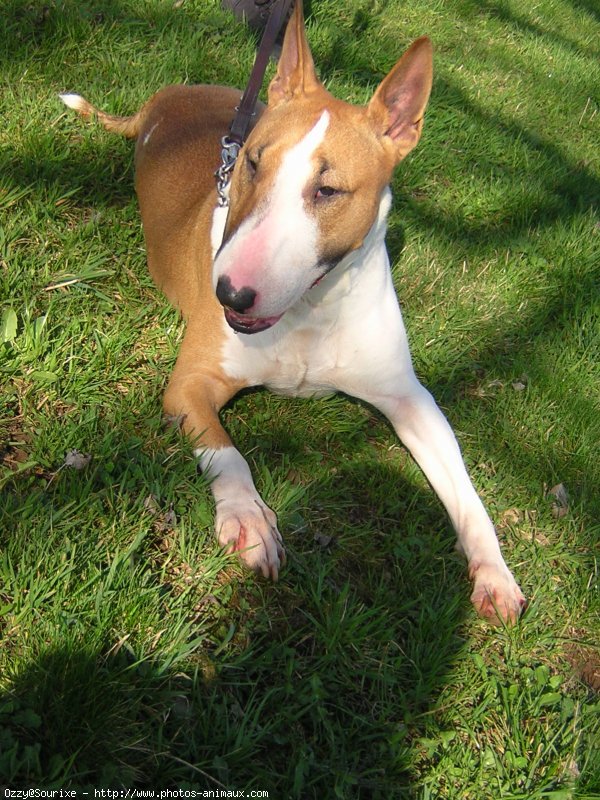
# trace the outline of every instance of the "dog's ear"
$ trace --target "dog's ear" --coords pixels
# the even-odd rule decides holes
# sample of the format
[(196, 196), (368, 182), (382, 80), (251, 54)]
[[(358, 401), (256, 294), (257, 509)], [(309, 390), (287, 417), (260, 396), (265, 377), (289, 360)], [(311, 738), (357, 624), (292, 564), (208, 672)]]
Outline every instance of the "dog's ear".
[(306, 92), (320, 84), (315, 72), (313, 59), (306, 37), (302, 4), (302, 0), (296, 0), (293, 13), (288, 23), (277, 68), (277, 72), (270, 84), (268, 90), (268, 107), (274, 107), (282, 101)]
[(367, 107), (367, 113), (380, 134), (392, 143), (396, 163), (406, 156), (417, 144), (421, 135), (424, 114), (431, 90), (433, 69), (432, 48), (431, 41), (425, 36), (414, 42), (381, 83)]

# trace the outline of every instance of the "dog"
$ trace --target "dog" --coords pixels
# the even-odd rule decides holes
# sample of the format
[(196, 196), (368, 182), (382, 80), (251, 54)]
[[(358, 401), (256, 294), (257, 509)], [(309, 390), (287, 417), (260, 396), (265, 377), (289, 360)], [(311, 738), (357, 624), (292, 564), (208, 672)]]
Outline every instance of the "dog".
[(98, 110), (79, 95), (60, 95), (65, 103), (84, 117), (95, 117), (108, 130), (136, 139), (136, 186), (152, 278), (186, 319), (186, 333), (163, 401), (166, 415), (181, 419), (203, 472), (208, 473), (216, 506), (215, 528), (220, 545), (237, 552), (248, 567), (276, 581), (286, 555), (275, 514), (257, 493), (248, 465), (221, 425), (218, 411), (244, 388), (262, 386), (287, 396), (314, 397), (340, 391), (366, 402), (385, 415), (426, 476), (450, 516), (473, 583), (471, 599), (478, 613), (494, 622), (515, 622), (526, 601), (503, 559), (493, 525), (468, 476), (454, 434), (435, 401), (415, 376), (385, 244), (386, 220), (391, 205), (390, 180), (395, 166), (419, 143), (432, 83), (432, 45), (426, 36), (415, 41), (377, 88), (368, 104), (356, 107), (331, 96), (317, 77), (298, 0), (286, 31), (277, 71), (268, 88), (268, 97), (237, 159), (228, 190), (228, 208), (217, 204), (214, 174), (220, 160), (222, 135), (226, 134), (241, 92), (215, 85), (169, 86), (159, 91), (132, 117), (115, 117)]

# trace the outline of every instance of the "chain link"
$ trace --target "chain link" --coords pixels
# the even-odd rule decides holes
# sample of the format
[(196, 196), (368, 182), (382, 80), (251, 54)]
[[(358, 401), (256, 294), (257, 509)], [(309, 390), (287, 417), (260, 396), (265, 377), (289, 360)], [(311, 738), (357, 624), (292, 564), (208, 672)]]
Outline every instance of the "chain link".
[(232, 172), (234, 168), (239, 152), (241, 148), (239, 143), (233, 140), (228, 136), (224, 136), (221, 140), (221, 165), (215, 173), (217, 181), (218, 205), (221, 207), (227, 207), (229, 203), (228, 195), (226, 191), (230, 181)]

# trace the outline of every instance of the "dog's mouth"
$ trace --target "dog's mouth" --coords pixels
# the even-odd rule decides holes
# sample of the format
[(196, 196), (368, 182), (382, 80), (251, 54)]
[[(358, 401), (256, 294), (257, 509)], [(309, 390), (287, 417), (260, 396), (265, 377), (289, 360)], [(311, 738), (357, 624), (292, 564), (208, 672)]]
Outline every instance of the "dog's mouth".
[(235, 331), (240, 333), (251, 334), (260, 332), (268, 329), (278, 322), (282, 315), (263, 318), (258, 318), (238, 313), (227, 307), (224, 307), (225, 318), (230, 327)]

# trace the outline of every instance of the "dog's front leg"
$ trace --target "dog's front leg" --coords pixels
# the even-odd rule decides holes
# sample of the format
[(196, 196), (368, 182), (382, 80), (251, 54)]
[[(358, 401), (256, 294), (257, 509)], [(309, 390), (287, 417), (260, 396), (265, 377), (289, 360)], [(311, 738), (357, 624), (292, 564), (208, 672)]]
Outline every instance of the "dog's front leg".
[(231, 552), (237, 551), (247, 566), (276, 581), (281, 566), (285, 561), (285, 554), (275, 514), (262, 500), (254, 485), (248, 464), (232, 443), (220, 422), (219, 411), (237, 392), (241, 387), (229, 384), (213, 367), (202, 370), (194, 360), (186, 358), (188, 348), (185, 341), (164, 399), (165, 412), (170, 416), (180, 419), (183, 430), (193, 441), (201, 469), (209, 478), (216, 507), (215, 527), (219, 543)]
[(468, 561), (470, 578), (475, 582), (471, 600), (481, 616), (497, 621), (498, 614), (506, 621), (516, 621), (525, 603), (525, 599), (503, 559), (493, 525), (469, 478), (455, 437), (449, 424), (430, 394), (412, 375), (395, 395), (363, 397), (388, 417), (399, 437), (423, 470), (428, 480), (446, 508), (457, 533), (459, 549), (463, 551)]
[(237, 551), (247, 566), (277, 581), (280, 566), (285, 563), (285, 553), (275, 514), (262, 500), (254, 485), (248, 464), (236, 448), (230, 446), (217, 449), (202, 447), (195, 450), (200, 462), (201, 468), (211, 481), (211, 487), (216, 506), (215, 526), (219, 543), (233, 552)]

